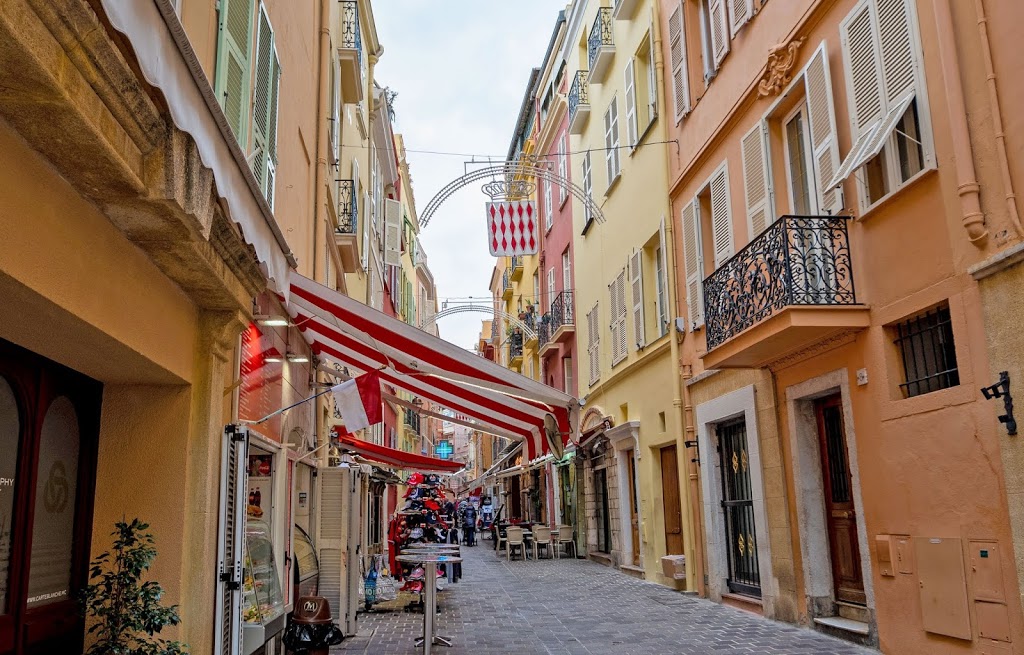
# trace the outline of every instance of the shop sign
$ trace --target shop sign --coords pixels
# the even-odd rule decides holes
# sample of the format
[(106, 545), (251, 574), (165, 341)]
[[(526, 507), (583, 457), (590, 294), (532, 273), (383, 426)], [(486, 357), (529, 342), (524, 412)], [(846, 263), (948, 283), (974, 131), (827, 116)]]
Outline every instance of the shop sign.
[(453, 453), (453, 447), (451, 441), (443, 440), (438, 442), (435, 451), (436, 456), (441, 459), (450, 459)]

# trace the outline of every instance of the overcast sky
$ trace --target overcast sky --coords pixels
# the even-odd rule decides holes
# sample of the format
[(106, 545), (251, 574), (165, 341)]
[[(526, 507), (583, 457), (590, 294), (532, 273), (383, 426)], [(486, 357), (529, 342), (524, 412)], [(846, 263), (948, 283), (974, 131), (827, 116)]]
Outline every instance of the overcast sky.
[[(559, 11), (565, 7), (565, 0), (376, 0), (373, 4), (378, 34), (385, 51), (374, 72), (378, 83), (396, 90), (396, 129), (404, 135), (407, 149), (497, 156), (499, 162), (507, 153), (531, 68), (540, 66)], [(495, 260), (488, 252), (483, 204), (488, 200), (476, 182), (451, 197), (434, 215), (420, 237), (436, 282), (439, 298), (465, 298), (490, 299), (489, 280)], [(469, 157), (409, 152), (409, 157), (418, 212), (423, 210), (432, 197), (449, 182), (462, 175)], [(468, 349), (475, 345), (485, 314), (465, 313), (442, 319), (439, 324), (442, 337)]]

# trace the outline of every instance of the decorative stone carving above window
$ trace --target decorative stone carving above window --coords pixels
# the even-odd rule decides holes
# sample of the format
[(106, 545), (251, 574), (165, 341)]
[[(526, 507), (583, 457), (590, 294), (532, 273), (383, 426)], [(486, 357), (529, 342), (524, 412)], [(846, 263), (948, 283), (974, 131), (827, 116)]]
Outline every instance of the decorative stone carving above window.
[(765, 97), (779, 94), (790, 83), (792, 78), (791, 74), (797, 59), (797, 52), (806, 40), (805, 36), (785, 44), (779, 44), (773, 47), (769, 51), (765, 72), (758, 86), (758, 97)]

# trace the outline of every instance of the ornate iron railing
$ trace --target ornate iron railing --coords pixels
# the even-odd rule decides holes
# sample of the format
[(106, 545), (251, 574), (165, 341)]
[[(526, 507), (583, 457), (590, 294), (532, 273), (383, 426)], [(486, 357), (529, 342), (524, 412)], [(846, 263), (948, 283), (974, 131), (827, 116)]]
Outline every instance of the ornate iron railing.
[(590, 70), (594, 70), (594, 64), (601, 47), (613, 45), (612, 32), (612, 7), (603, 7), (599, 9), (592, 27), (588, 40), (588, 61)]
[(355, 234), (357, 226), (358, 206), (358, 200), (354, 190), (354, 181), (350, 179), (337, 179), (337, 214), (339, 226), (336, 231), (339, 234)]
[(503, 293), (511, 288), (511, 278), (510, 269), (506, 268), (503, 272), (502, 281), (502, 289)]
[(528, 329), (535, 331), (537, 326), (537, 317), (536, 313), (525, 312), (520, 315), (520, 319)]
[(721, 266), (703, 282), (707, 348), (711, 349), (787, 306), (857, 305), (846, 216), (783, 216)]
[(574, 118), (580, 105), (589, 105), (589, 72), (586, 70), (578, 70), (575, 75), (568, 96), (568, 111), (570, 124)]
[(551, 304), (550, 311), (550, 329), (552, 336), (561, 326), (574, 325), (574, 315), (573, 290), (564, 290), (557, 295)]
[(420, 434), (421, 426), (421, 416), (413, 411), (407, 410), (405, 413), (405, 424), (411, 428), (418, 435)]
[(514, 331), (509, 337), (508, 346), (509, 344), (509, 360), (513, 359), (517, 357), (521, 357), (523, 353), (523, 337), (522, 333), (518, 331)]
[(550, 322), (551, 318), (550, 314), (544, 314), (539, 321), (537, 326), (538, 344), (542, 347), (551, 341), (551, 336), (553, 333), (550, 326)]
[(524, 265), (523, 256), (517, 256), (513, 255), (511, 258), (511, 269), (514, 270), (518, 268), (522, 268)]
[(362, 47), (361, 49), (361, 31), (359, 17), (358, 2), (355, 0), (339, 0), (341, 5), (341, 24), (342, 30), (340, 48), (356, 49), (357, 59), (361, 64)]

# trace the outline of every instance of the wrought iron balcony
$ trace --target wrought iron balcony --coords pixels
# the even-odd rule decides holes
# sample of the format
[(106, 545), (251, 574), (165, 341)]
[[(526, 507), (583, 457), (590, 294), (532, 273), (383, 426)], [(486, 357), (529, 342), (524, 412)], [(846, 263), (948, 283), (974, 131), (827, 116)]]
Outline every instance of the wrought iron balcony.
[(573, 290), (564, 290), (556, 296), (551, 305), (550, 315), (551, 317), (551, 328), (552, 334), (556, 333), (560, 328), (574, 326), (574, 315)]
[(340, 42), (337, 47), (341, 76), (341, 92), (343, 103), (356, 103), (363, 100), (363, 88), (362, 55), (361, 29), (358, 2), (354, 0), (339, 0), (340, 8)]
[(511, 281), (517, 281), (521, 279), (524, 271), (524, 258), (521, 256), (511, 256)]
[(612, 7), (603, 7), (599, 8), (588, 39), (588, 61), (591, 80), (595, 83), (600, 83), (603, 78), (605, 72), (609, 67), (614, 54)]
[[(850, 244), (846, 216), (783, 216), (721, 266), (703, 282), (707, 349), (709, 354), (724, 343), (752, 327), (785, 312), (803, 308), (860, 309), (855, 296)], [(853, 312), (839, 316), (788, 317), (761, 340), (756, 339), (736, 347), (734, 360), (723, 362), (713, 358), (715, 365), (747, 365), (782, 353), (768, 351), (793, 348), (803, 342), (821, 338), (837, 329), (866, 327), (866, 315)]]
[(350, 179), (341, 179), (337, 181), (337, 206), (338, 228), (335, 230), (340, 234), (355, 234), (357, 226), (358, 206), (358, 200), (354, 191), (354, 181)]
[(542, 350), (547, 344), (551, 343), (551, 338), (552, 332), (550, 324), (551, 319), (550, 314), (544, 314), (538, 322), (537, 328), (538, 342)]
[(422, 416), (410, 410), (404, 411), (405, 417), (405, 425), (410, 427), (413, 432), (418, 435), (420, 434)]
[(569, 131), (573, 134), (581, 134), (585, 125), (590, 112), (589, 93), (589, 72), (585, 70), (578, 70), (575, 75), (568, 96)]
[(517, 329), (513, 331), (509, 338), (508, 344), (509, 350), (509, 360), (514, 365), (516, 364), (515, 359), (521, 359), (523, 354), (523, 333)]
[(510, 300), (513, 293), (511, 275), (510, 269), (506, 268), (503, 272), (502, 279), (502, 298), (505, 300)]

